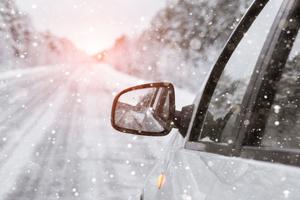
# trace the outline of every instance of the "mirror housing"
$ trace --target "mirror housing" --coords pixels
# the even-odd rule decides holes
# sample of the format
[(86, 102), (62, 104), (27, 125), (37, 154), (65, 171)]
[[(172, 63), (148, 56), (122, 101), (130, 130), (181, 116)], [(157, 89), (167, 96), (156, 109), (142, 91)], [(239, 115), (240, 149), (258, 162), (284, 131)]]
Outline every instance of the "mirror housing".
[(111, 123), (114, 128), (119, 131), (132, 134), (148, 136), (165, 136), (171, 131), (174, 126), (175, 112), (175, 95), (174, 86), (170, 83), (159, 82), (161, 83), (157, 83), (145, 84), (129, 88), (124, 90), (117, 95), (114, 100), (113, 103), (111, 115)]

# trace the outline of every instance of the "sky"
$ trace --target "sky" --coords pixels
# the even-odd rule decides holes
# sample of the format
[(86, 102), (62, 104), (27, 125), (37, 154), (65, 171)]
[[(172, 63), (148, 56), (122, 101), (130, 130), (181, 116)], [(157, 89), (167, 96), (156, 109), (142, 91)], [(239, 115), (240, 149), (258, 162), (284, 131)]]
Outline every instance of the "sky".
[(48, 30), (57, 35), (63, 37), (70, 39), (76, 46), (90, 54), (96, 53), (113, 45), (114, 41), (123, 34), (131, 36), (137, 35), (149, 25), (152, 18), (159, 9), (163, 8), (166, 3), (166, 0), (15, 0), (21, 11), (25, 11), (30, 17), (36, 30), (44, 31)]

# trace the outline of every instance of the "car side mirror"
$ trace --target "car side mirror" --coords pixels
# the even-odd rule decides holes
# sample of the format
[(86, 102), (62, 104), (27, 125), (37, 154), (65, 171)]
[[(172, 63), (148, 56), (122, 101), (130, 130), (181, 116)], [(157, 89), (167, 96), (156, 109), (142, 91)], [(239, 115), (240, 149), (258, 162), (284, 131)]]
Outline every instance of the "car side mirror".
[(122, 132), (140, 135), (153, 136), (163, 136), (168, 134), (174, 126), (173, 121), (175, 117), (175, 94), (173, 85), (170, 83), (153, 83), (151, 84), (146, 84), (133, 87), (127, 89), (121, 92), (115, 97), (112, 108), (111, 119), (112, 126), (117, 130)]

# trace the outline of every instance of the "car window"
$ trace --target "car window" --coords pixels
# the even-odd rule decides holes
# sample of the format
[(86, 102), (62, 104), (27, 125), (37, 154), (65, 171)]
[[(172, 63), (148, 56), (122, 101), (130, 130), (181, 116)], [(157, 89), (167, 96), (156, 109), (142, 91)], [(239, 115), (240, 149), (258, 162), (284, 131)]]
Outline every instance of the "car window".
[(284, 67), (280, 80), (276, 84), (276, 90), (270, 111), (267, 118), (265, 127), (264, 134), (261, 141), (261, 146), (268, 147), (276, 148), (295, 149), (300, 149), (300, 132), (299, 134), (300, 126), (300, 34), (298, 33), (292, 50), (289, 55), (288, 59)]
[(201, 127), (198, 131), (198, 141), (211, 142), (218, 142), (228, 144), (233, 143), (236, 137), (234, 133), (235, 126), (234, 125), (235, 121), (241, 110), (241, 104), (248, 84), (255, 67), (258, 58), (272, 24), (281, 5), (282, 1), (271, 1), (266, 6), (245, 35), (226, 65), (219, 79), (211, 99)]

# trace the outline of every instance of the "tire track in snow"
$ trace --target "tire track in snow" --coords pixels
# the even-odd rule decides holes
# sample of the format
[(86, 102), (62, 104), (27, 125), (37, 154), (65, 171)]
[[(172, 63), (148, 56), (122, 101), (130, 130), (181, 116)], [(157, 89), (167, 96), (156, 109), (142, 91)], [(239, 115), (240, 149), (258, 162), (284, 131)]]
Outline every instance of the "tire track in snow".
[[(33, 167), (29, 166), (28, 168), (30, 173), (25, 173), (29, 171), (27, 169), (24, 174), (18, 178), (18, 183), (15, 191), (8, 195), (7, 200), (22, 199), (34, 200), (35, 199), (43, 199), (47, 197), (49, 188), (46, 185), (50, 183), (54, 184), (54, 186), (61, 184), (54, 179), (54, 182), (47, 180), (51, 177), (56, 177), (52, 175), (56, 173), (61, 173), (62, 176), (56, 176), (62, 180), (66, 170), (65, 170), (68, 159), (66, 153), (67, 155), (67, 149), (69, 145), (67, 141), (69, 137), (71, 127), (73, 119), (73, 115), (75, 103), (73, 99), (71, 102), (65, 102), (61, 105), (59, 110), (63, 111), (62, 115), (57, 117), (61, 118), (59, 121), (55, 121), (47, 129), (49, 132), (44, 135), (43, 139), (39, 143), (34, 152), (33, 157)], [(62, 195), (59, 190), (55, 195)], [(55, 134), (50, 131), (52, 130), (56, 130)], [(67, 98), (70, 97), (70, 93), (67, 94)], [(54, 196), (53, 199), (57, 199), (57, 196)], [(53, 193), (49, 194), (53, 196)]]
[[(37, 119), (35, 126), (27, 134), (23, 130), (23, 132), (26, 137), (24, 137), (24, 141), (20, 142), (16, 147), (17, 147), (13, 153), (13, 155), (8, 155), (7, 162), (3, 163), (2, 167), (0, 171), (0, 178), (2, 179), (2, 183), (4, 187), (0, 190), (0, 198), (2, 199), (3, 195), (12, 187), (13, 188), (14, 183), (16, 179), (15, 177), (19, 174), (20, 170), (26, 161), (31, 161), (27, 158), (32, 150), (32, 146), (41, 138), (44, 131), (48, 124), (55, 121), (53, 117), (60, 114), (61, 109), (58, 109), (58, 106), (63, 102), (61, 98), (64, 96), (64, 91), (59, 92), (57, 91), (56, 99), (53, 99), (53, 107), (46, 112), (38, 121)], [(20, 160), (21, 155), (23, 155), (24, 160)], [(9, 172), (8, 176), (5, 176), (5, 172), (6, 173)], [(70, 81), (72, 76), (69, 76)]]
[[(56, 90), (60, 88), (62, 83), (65, 81), (63, 77), (60, 77), (56, 79), (58, 80), (52, 84), (50, 84), (46, 82), (45, 85), (39, 85), (37, 89), (35, 90), (31, 88), (26, 88), (26, 90), (31, 91), (28, 93), (32, 94), (36, 94), (30, 96), (24, 100), (23, 101), (20, 105), (14, 105), (9, 104), (5, 106), (8, 108), (13, 108), (7, 113), (3, 113), (2, 118), (1, 120), (0, 118), (0, 124), (4, 124), (16, 115), (21, 115), (22, 113), (29, 114), (31, 113), (27, 111), (23, 112), (25, 108), (30, 109), (34, 109), (34, 108), (38, 109), (38, 103), (43, 104), (44, 99), (42, 98), (45, 98), (53, 94)], [(43, 96), (40, 95), (42, 94)]]
[[(22, 142), (27, 135), (30, 134), (31, 129), (33, 129), (36, 124), (43, 115), (47, 112), (49, 108), (48, 106), (44, 106), (44, 102), (48, 102), (51, 100), (49, 99), (56, 99), (53, 97), (57, 96), (57, 93), (53, 93), (56, 92), (54, 91), (59, 92), (58, 87), (54, 87), (56, 88), (53, 88), (53, 92), (48, 96), (47, 94), (38, 98), (38, 102), (34, 102), (32, 104), (32, 108), (29, 107), (30, 113), (29, 111), (27, 115), (21, 115), (6, 123), (6, 128), (2, 129), (0, 133), (0, 137), (5, 139), (5, 141), (0, 142), (0, 151), (1, 155), (7, 156), (12, 155), (15, 150)], [(23, 130), (24, 130), (22, 134), (18, 133), (18, 130), (21, 130), (19, 127), (16, 128), (16, 124), (20, 124), (19, 126), (22, 126), (27, 125), (29, 117), (35, 115), (35, 120), (30, 124), (32, 125), (28, 126), (24, 129), (24, 127), (23, 126)], [(6, 160), (1, 158), (0, 163), (0, 169), (1, 171), (1, 167)], [(39, 102), (43, 102), (39, 107)], [(13, 129), (18, 129), (14, 131), (13, 130), (12, 132)], [(9, 143), (6, 141), (10, 141)]]
[[(0, 131), (0, 138), (5, 138), (5, 141), (0, 141), (0, 153), (5, 156), (11, 155), (13, 151), (17, 148), (22, 141), (34, 126), (37, 121), (46, 113), (49, 108), (47, 103), (51, 102), (50, 99), (56, 99), (54, 98), (63, 88), (59, 87), (64, 80), (58, 81), (56, 85), (50, 85), (48, 88), (44, 89), (48, 93), (43, 93), (36, 95), (34, 100), (29, 101), (27, 109), (22, 113), (6, 122), (4, 127)], [(40, 114), (36, 117), (36, 121), (32, 123), (32, 126), (27, 127), (21, 136), (19, 136), (18, 130), (24, 126), (25, 122), (27, 122), (29, 117), (40, 111)], [(12, 143), (12, 142), (8, 143), (6, 142), (12, 138), (17, 138), (17, 141)], [(5, 160), (0, 160), (0, 171), (2, 165)], [(10, 144), (9, 148), (5, 148), (6, 144)], [(30, 112), (27, 111), (30, 110)]]

